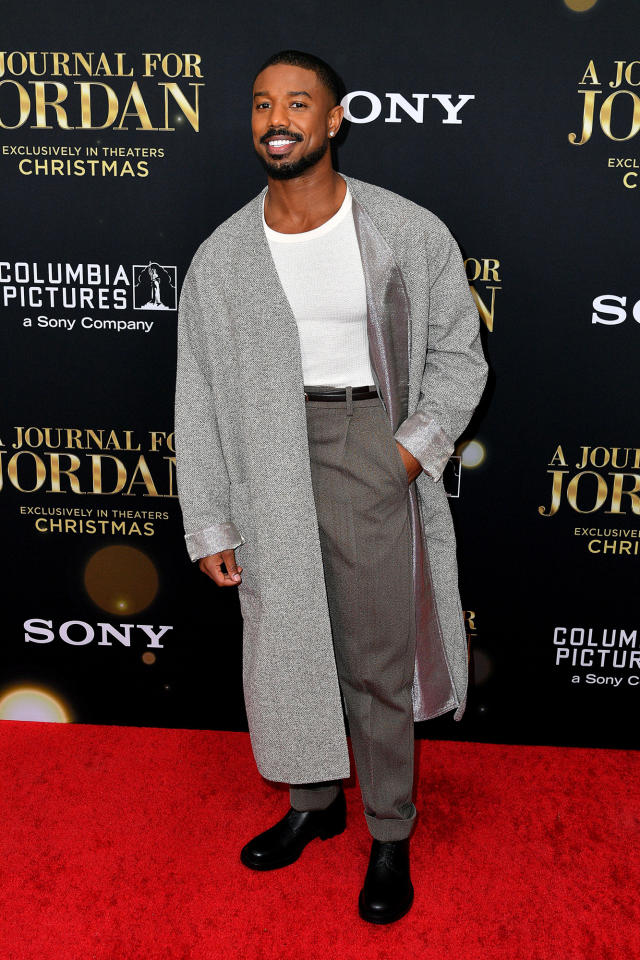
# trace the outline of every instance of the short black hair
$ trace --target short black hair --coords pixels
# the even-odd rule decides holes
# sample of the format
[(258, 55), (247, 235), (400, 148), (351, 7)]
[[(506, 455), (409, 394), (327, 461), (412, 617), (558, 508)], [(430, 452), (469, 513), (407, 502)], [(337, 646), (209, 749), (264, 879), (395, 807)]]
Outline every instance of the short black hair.
[(322, 59), (312, 54), (296, 50), (284, 50), (270, 56), (260, 67), (254, 77), (254, 84), (258, 75), (269, 66), (281, 63), (301, 67), (313, 71), (329, 91), (332, 99), (332, 107), (340, 102), (344, 85), (333, 68)]

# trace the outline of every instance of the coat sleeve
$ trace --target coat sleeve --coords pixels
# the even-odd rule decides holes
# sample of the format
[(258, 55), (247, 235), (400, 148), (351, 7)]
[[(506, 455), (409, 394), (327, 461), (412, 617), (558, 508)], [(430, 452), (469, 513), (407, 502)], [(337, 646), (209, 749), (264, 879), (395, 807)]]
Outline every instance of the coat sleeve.
[(183, 517), (187, 550), (192, 561), (238, 546), (246, 542), (231, 519), (229, 501), (229, 479), (221, 445), (214, 399), (209, 382), (204, 372), (202, 343), (203, 315), (192, 266), (186, 275), (179, 302), (177, 368), (175, 404), (175, 439), (177, 490)]
[(439, 480), (454, 449), (455, 442), (467, 425), (480, 399), (486, 382), (488, 369), (481, 346), (479, 330), (479, 315), (468, 284), (461, 254), (456, 242), (444, 224), (439, 222), (439, 236), (428, 252), (430, 284), (427, 355), (417, 408), (395, 431), (395, 439), (419, 460), (425, 473), (435, 481)]

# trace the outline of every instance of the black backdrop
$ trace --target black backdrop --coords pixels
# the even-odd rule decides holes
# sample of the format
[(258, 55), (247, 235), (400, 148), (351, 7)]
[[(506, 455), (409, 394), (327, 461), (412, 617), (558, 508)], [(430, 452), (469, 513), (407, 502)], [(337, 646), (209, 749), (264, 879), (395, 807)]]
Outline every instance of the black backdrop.
[[(418, 725), (418, 735), (454, 739), (638, 747), (634, 717), (640, 683), (636, 587), (639, 555), (640, 471), (635, 351), (640, 333), (640, 287), (636, 267), (640, 54), (634, 45), (640, 23), (636, 0), (547, 0), (543, 3), (458, 0), (387, 3), (213, 4), (190, 0), (176, 7), (139, 0), (100, 6), (63, 1), (5, 5), (0, 84), (0, 138), (4, 234), (1, 257), (3, 398), (0, 427), (6, 570), (0, 716), (172, 727), (245, 729), (241, 684), (241, 626), (236, 591), (217, 591), (186, 558), (171, 461), (176, 319), (175, 300), (194, 249), (213, 228), (261, 189), (264, 175), (253, 154), (249, 127), (251, 78), (267, 55), (286, 46), (313, 51), (333, 64), (352, 95), (337, 158), (341, 171), (394, 190), (432, 209), (450, 226), (462, 249), (483, 320), (483, 336), (492, 373), (485, 398), (447, 477), (459, 540), (462, 597), (469, 629), (473, 683), (463, 723), (444, 717)], [(593, 132), (583, 135), (583, 111), (594, 103)], [(161, 305), (153, 305), (152, 275), (159, 276)], [(552, 483), (561, 491), (552, 508)]]

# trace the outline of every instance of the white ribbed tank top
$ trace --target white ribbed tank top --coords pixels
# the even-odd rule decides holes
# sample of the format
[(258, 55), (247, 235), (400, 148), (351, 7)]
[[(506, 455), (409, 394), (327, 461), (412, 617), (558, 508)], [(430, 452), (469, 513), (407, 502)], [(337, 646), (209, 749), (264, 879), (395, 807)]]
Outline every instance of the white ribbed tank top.
[(304, 385), (329, 385), (338, 387), (372, 385), (374, 381), (369, 358), (367, 327), (367, 313), (365, 281), (352, 213), (352, 197), (348, 187), (343, 203), (334, 216), (315, 229), (301, 233), (285, 234), (273, 230), (266, 224), (263, 205), (263, 224), (277, 272), (295, 318), (299, 335)]

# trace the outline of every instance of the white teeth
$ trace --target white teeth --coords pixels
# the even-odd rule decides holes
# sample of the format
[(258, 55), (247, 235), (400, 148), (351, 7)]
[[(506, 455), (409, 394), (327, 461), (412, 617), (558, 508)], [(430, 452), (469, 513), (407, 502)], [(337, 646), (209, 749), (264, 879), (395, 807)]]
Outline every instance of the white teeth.
[(280, 146), (295, 142), (294, 140), (270, 140), (269, 145), (277, 147), (278, 146)]

